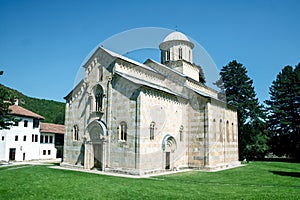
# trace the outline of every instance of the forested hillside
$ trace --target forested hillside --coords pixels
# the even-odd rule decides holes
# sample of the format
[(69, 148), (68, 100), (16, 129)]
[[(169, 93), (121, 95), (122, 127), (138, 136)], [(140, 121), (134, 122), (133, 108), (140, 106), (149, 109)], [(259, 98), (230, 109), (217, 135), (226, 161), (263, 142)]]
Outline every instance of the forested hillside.
[(7, 87), (1, 84), (0, 83), (0, 88), (2, 88), (10, 94), (10, 100), (19, 99), (19, 106), (23, 107), (42, 116), (46, 119), (42, 121), (45, 122), (60, 124), (64, 124), (65, 112), (65, 103), (55, 101), (51, 100), (41, 99), (29, 97), (16, 90)]

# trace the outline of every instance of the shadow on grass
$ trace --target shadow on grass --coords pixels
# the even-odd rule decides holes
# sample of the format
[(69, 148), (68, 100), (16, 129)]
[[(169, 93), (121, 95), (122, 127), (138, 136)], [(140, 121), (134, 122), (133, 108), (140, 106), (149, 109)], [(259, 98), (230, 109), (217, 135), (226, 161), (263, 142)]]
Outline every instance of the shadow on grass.
[(259, 159), (256, 161), (262, 161), (275, 162), (279, 162), (294, 163), (300, 163), (300, 160), (299, 159), (287, 158), (265, 158), (263, 159)]
[(58, 162), (54, 162), (56, 163), (49, 163), (52, 165), (56, 166), (60, 166), (60, 163)]
[(268, 171), (270, 172), (277, 175), (284, 176), (288, 176), (293, 177), (300, 178), (300, 172), (291, 172), (277, 171)]

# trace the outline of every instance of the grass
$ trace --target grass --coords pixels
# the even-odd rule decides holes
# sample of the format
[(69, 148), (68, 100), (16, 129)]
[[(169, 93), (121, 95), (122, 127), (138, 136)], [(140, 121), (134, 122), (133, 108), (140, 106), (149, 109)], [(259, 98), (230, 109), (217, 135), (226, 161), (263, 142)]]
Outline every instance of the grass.
[(248, 199), (300, 199), (300, 163), (274, 162), (252, 162), (243, 167), (217, 172), (207, 172), (193, 171), (163, 176), (154, 177), (146, 179), (134, 179), (92, 174), (80, 172), (52, 169), (45, 166), (24, 166), (0, 167), (0, 199), (144, 199)]

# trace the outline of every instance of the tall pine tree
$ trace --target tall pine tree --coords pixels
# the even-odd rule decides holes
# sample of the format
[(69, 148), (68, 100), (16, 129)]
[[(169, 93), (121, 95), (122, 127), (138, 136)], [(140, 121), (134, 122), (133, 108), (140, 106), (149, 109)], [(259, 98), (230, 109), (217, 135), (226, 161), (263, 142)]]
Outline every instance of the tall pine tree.
[[(10, 97), (10, 95), (7, 91), (2, 88), (0, 88), (0, 130), (3, 129), (9, 129), (11, 125), (12, 125), (17, 121), (18, 121), (15, 117), (9, 114), (10, 113), (9, 106), (12, 105)], [(3, 71), (0, 71), (0, 75), (3, 75)]]
[(13, 116), (9, 114), (10, 110), (9, 111), (9, 106), (12, 105), (10, 101), (9, 100), (9, 95), (4, 90), (0, 88), (0, 130), (3, 129), (9, 129), (11, 125), (13, 125), (15, 120), (14, 116)]
[(282, 156), (295, 157), (300, 158), (300, 132), (299, 134), (300, 126), (300, 62), (295, 68), (294, 70), (292, 66), (285, 66), (272, 83), (270, 90), (270, 100), (265, 101), (268, 106), (268, 126), (271, 140), (270, 141), (271, 151), (277, 155)]
[(220, 79), (215, 83), (221, 90), (219, 98), (228, 101), (226, 102), (237, 107), (238, 115), (239, 148), (240, 160), (245, 158), (250, 159), (262, 157), (266, 152), (268, 148), (267, 144), (266, 125), (264, 120), (265, 116), (262, 105), (260, 105), (256, 96), (253, 85), (253, 81), (248, 77), (246, 68), (240, 63), (234, 60), (222, 67), (220, 74)]

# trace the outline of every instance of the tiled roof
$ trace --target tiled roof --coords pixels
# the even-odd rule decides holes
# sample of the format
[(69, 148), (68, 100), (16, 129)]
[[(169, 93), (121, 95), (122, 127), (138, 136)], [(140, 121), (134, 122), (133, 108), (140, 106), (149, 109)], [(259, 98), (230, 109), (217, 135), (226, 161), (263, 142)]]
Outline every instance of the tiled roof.
[(11, 110), (10, 114), (21, 116), (29, 117), (33, 118), (44, 119), (44, 117), (35, 113), (24, 108), (20, 106), (16, 105), (13, 105), (9, 106), (10, 111)]
[(57, 124), (47, 123), (42, 123), (41, 121), (40, 126), (40, 132), (43, 133), (49, 133), (64, 134), (64, 125)]

